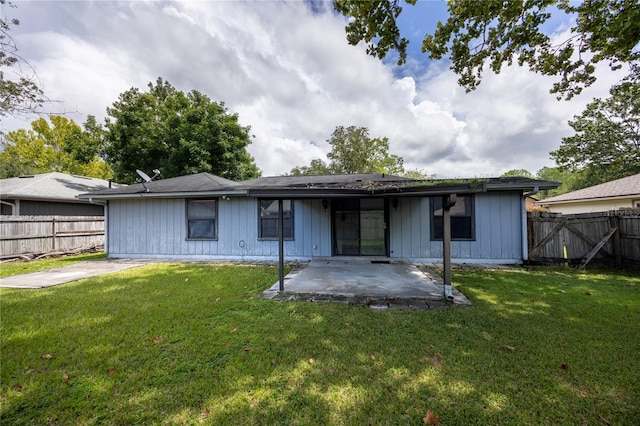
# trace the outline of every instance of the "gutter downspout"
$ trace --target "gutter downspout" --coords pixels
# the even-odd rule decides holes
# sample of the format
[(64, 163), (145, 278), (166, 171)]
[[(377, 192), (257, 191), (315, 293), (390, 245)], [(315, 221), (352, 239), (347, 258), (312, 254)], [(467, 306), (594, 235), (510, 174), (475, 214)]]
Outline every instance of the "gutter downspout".
[(528, 258), (528, 242), (527, 221), (526, 200), (527, 198), (536, 194), (539, 192), (539, 187), (535, 186), (532, 191), (524, 194), (521, 199), (521, 216), (522, 250), (522, 260), (527, 262)]
[(16, 203), (12, 203), (7, 201), (4, 201), (0, 200), (1, 205), (2, 204), (9, 205), (11, 208), (11, 215), (14, 216), (19, 214), (18, 210), (17, 212), (17, 207)]
[(104, 207), (104, 240), (105, 252), (108, 256), (109, 252), (108, 241), (108, 201), (104, 202), (102, 202), (94, 201), (93, 197), (89, 197), (89, 203), (92, 204), (96, 205), (100, 205)]

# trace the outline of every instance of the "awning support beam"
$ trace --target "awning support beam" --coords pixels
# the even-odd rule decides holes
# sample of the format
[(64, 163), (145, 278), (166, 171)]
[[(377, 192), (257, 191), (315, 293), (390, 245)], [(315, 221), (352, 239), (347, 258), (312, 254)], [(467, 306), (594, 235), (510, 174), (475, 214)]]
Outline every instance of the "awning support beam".
[(453, 300), (452, 287), (451, 254), (451, 227), (450, 210), (456, 203), (456, 194), (450, 194), (450, 195), (443, 197), (443, 254), (444, 280), (444, 298), (448, 300)]
[(279, 291), (282, 292), (284, 291), (284, 221), (283, 200), (279, 198), (278, 202), (279, 220), (278, 230), (279, 242)]

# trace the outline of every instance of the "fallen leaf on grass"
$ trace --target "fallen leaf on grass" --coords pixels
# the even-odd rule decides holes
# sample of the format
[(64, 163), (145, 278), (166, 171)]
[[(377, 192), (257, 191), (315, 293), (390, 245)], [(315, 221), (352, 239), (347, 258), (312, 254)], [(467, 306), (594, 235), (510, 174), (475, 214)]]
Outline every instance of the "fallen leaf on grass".
[(599, 420), (607, 425), (609, 425), (610, 426), (611, 424), (608, 420), (601, 415), (598, 415)]
[(105, 372), (109, 375), (111, 375), (115, 373), (115, 369), (114, 368), (110, 368)]
[(423, 422), (426, 424), (435, 425), (437, 424), (439, 420), (438, 416), (434, 414), (432, 410), (428, 410), (425, 417), (423, 418)]
[(312, 358), (310, 358), (309, 361), (310, 364), (312, 364), (316, 361)]
[(216, 302), (220, 301), (221, 298), (219, 297), (215, 299)]
[(370, 356), (371, 360), (375, 360), (376, 359), (375, 355), (371, 354), (373, 355)]
[(163, 341), (163, 337), (161, 336), (155, 336), (153, 340), (156, 344), (161, 342)]
[(505, 344), (505, 348), (510, 351), (513, 352), (515, 352), (516, 348), (512, 346), (506, 345)]
[(206, 408), (203, 413), (202, 416), (203, 419), (207, 419), (209, 417), (210, 413), (210, 412), (209, 408)]
[(237, 329), (235, 326), (232, 330), (231, 328), (231, 333), (235, 333), (237, 330)]
[(183, 281), (188, 282), (189, 280), (189, 278), (185, 278), (185, 280)]
[(434, 365), (440, 365), (443, 359), (443, 355), (439, 353), (438, 353), (431, 358), (431, 359)]
[(47, 359), (51, 359), (53, 356), (52, 355), (47, 353), (48, 354), (42, 354), (40, 358), (44, 360)]
[(68, 374), (64, 373), (63, 372), (63, 376), (62, 376), (64, 381), (68, 383), (69, 379), (69, 378)]

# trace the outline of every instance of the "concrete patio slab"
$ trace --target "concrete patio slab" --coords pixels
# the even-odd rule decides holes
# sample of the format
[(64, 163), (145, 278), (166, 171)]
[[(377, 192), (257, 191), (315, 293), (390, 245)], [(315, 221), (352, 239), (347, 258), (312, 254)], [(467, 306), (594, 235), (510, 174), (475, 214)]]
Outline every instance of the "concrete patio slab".
[(50, 269), (36, 272), (0, 278), (0, 287), (9, 288), (38, 289), (66, 283), (78, 280), (120, 271), (144, 265), (144, 263), (106, 260), (98, 260), (96, 261), (87, 261), (63, 267)]
[(262, 294), (264, 298), (278, 300), (292, 300), (357, 304), (364, 305), (376, 310), (391, 309), (429, 309), (453, 305), (468, 306), (472, 305), (463, 294), (453, 288), (454, 301), (445, 301), (443, 283), (439, 276), (423, 265), (417, 266), (407, 262), (393, 260), (385, 261), (330, 259), (332, 260), (314, 260), (296, 267), (285, 277), (284, 292), (280, 292), (278, 282)]

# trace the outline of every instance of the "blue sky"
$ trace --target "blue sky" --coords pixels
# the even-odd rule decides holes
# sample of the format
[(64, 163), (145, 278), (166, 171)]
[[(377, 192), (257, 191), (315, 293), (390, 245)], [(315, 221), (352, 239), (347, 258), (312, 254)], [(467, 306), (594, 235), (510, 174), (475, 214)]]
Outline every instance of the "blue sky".
[[(255, 136), (249, 150), (265, 175), (277, 175), (326, 155), (329, 149), (326, 141), (337, 125), (369, 127), (371, 137), (389, 137), (392, 153), (403, 156), (406, 166), (445, 178), (498, 175), (510, 169), (523, 168), (534, 172), (544, 166), (554, 165), (548, 153), (559, 146), (562, 137), (572, 134), (567, 122), (596, 96), (607, 96), (608, 88), (620, 78), (603, 68), (598, 71), (599, 81), (571, 102), (558, 102), (548, 91), (555, 79), (535, 75), (519, 67), (510, 67), (497, 76), (487, 72), (479, 89), (466, 95), (445, 61), (432, 62), (420, 51), (422, 36), (447, 15), (445, 2), (421, 1), (415, 6), (406, 5), (400, 20), (401, 28), (411, 40), (408, 65), (398, 68), (391, 57), (382, 62), (365, 54), (365, 45), (348, 46), (344, 31), (346, 19), (333, 11), (329, 2), (275, 1), (191, 1), (117, 1), (49, 2), (24, 0), (17, 3), (17, 8), (2, 11), (22, 21), (13, 33), (21, 53), (36, 70), (47, 96), (60, 102), (46, 106), (47, 112), (63, 113), (81, 124), (90, 113), (102, 121), (119, 94), (134, 86), (145, 90), (147, 83), (162, 77), (182, 91), (199, 90), (216, 101), (222, 101)], [(5, 119), (0, 125), (4, 131), (30, 126), (28, 120)], [(564, 16), (547, 25), (550, 32), (563, 29), (567, 24)]]

